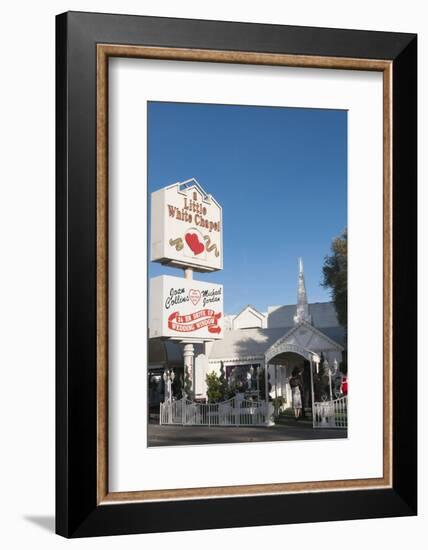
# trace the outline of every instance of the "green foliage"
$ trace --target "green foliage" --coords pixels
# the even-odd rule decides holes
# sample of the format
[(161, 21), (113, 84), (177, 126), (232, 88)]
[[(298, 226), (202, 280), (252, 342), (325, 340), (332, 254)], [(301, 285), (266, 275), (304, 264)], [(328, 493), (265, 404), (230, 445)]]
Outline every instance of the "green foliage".
[(277, 413), (281, 412), (282, 409), (286, 402), (285, 397), (281, 396), (277, 396), (279, 397), (273, 398), (272, 402)]
[(331, 255), (327, 255), (324, 260), (323, 270), (323, 277), (322, 286), (331, 289), (331, 295), (338, 317), (338, 321), (343, 327), (347, 328), (347, 230), (346, 228), (340, 236), (333, 239), (331, 247)]
[(207, 392), (208, 402), (216, 402), (224, 400), (224, 387), (220, 378), (214, 371), (206, 375)]
[(220, 371), (220, 375), (219, 379), (221, 387), (221, 391), (224, 398), (226, 395), (228, 390), (228, 386), (226, 378), (225, 370), (223, 361), (222, 363), (221, 361)]
[(172, 390), (173, 396), (178, 396), (178, 397), (182, 396), (183, 386), (184, 381), (183, 380), (183, 375), (179, 373), (176, 370), (174, 380), (172, 384)]
[(233, 382), (232, 380), (230, 383), (230, 384), (225, 386), (224, 395), (224, 400), (227, 400), (233, 398), (239, 391), (239, 390)]
[(284, 396), (279, 396), (275, 398), (273, 398), (273, 404), (278, 406), (279, 407), (285, 404), (286, 400)]

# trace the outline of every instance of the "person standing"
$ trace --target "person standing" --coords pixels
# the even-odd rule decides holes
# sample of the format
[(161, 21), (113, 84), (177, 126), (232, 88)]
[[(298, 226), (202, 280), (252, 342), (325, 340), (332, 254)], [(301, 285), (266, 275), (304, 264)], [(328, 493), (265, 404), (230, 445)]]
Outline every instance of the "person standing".
[(292, 398), (292, 405), (294, 412), (296, 422), (301, 415), (302, 409), (301, 379), (297, 368), (294, 368), (292, 372), (292, 376), (290, 377), (289, 382), (291, 388)]

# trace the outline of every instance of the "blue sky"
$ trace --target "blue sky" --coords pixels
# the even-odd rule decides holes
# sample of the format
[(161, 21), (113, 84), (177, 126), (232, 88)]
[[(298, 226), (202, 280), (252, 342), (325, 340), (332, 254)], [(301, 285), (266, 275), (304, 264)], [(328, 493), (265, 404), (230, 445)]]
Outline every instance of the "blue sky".
[[(303, 258), (309, 303), (330, 300), (329, 291), (320, 286), (324, 256), (329, 253), (331, 241), (347, 226), (347, 111), (331, 110), (148, 102), (148, 184), (150, 192), (173, 183), (193, 178), (223, 206), (224, 269), (215, 273), (195, 274), (195, 278), (224, 284), (225, 313), (237, 313), (248, 303), (265, 312), (268, 306), (296, 303), (298, 256)], [(149, 263), (149, 277), (165, 274), (181, 276), (183, 271)]]

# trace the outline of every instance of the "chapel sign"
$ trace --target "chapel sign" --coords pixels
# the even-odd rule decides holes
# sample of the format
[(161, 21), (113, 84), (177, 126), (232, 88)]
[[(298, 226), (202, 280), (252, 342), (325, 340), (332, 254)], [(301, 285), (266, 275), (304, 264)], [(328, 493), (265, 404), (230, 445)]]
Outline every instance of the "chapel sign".
[(150, 284), (149, 331), (149, 338), (168, 337), (182, 340), (189, 339), (197, 339), (210, 340), (223, 338), (223, 289), (221, 285), (171, 276), (162, 275), (151, 279)]
[(151, 260), (175, 267), (190, 267), (196, 271), (212, 271), (221, 270), (223, 266), (222, 213), (221, 207), (211, 195), (206, 194), (196, 180), (192, 179), (187, 182), (174, 184), (151, 193)]

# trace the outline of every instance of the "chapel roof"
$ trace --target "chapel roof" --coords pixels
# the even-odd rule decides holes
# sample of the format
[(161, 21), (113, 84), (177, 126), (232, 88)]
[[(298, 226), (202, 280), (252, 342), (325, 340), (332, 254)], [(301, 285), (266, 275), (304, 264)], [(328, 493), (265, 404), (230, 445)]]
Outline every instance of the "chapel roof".
[[(335, 307), (333, 302), (317, 302), (308, 304), (309, 313), (312, 319), (312, 324), (317, 328), (321, 330), (325, 328), (336, 327), (341, 328), (338, 322)], [(290, 304), (292, 305), (272, 306), (268, 306), (268, 317), (267, 324), (269, 328), (284, 327), (289, 327), (293, 326), (294, 322), (293, 320), (296, 313), (296, 305)]]
[[(258, 357), (263, 356), (268, 349), (280, 338), (289, 332), (295, 325), (287, 327), (267, 328), (254, 328), (233, 330), (225, 331), (223, 339), (214, 341), (209, 358), (210, 360), (219, 359), (228, 359), (250, 357)], [(322, 333), (335, 342), (342, 346), (344, 342), (345, 331), (343, 327), (328, 327), (316, 330)]]

